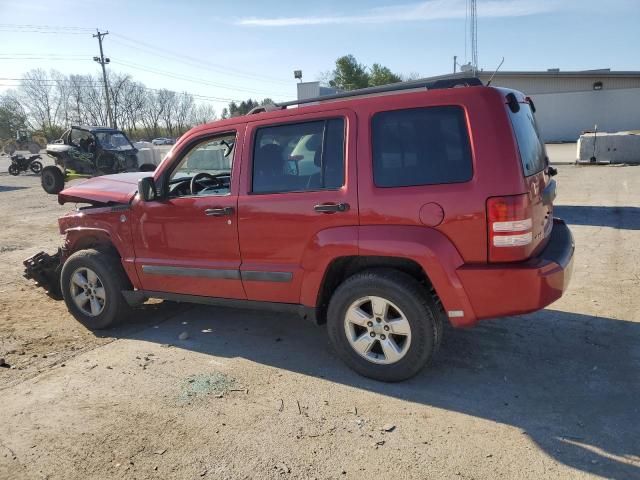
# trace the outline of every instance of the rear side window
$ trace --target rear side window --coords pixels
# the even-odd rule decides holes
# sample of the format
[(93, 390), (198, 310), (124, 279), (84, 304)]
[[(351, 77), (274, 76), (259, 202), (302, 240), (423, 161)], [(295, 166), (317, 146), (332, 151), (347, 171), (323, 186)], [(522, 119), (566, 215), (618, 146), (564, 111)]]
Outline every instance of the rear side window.
[(519, 111), (514, 113), (509, 109), (511, 121), (518, 145), (521, 160), (525, 176), (529, 176), (537, 173), (545, 168), (546, 160), (546, 155), (544, 145), (540, 138), (534, 116), (529, 103), (520, 103)]
[(344, 183), (344, 119), (331, 119), (261, 128), (257, 130), (253, 158), (253, 174), (252, 193), (273, 193), (310, 191), (326, 189), (339, 189)]
[(455, 106), (447, 106), (399, 110), (379, 113), (374, 116), (372, 122), (372, 139), (374, 178), (375, 185), (379, 187), (396, 187), (441, 184), (465, 182), (471, 179), (473, 174), (470, 144), (463, 109)]

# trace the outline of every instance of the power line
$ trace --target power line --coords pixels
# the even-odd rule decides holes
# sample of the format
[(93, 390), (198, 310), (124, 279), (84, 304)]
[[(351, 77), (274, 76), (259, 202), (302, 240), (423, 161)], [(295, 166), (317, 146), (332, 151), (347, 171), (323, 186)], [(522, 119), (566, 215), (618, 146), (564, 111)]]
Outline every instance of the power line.
[(127, 42), (124, 46), (140, 50), (146, 49), (161, 53), (153, 53), (155, 55), (193, 66), (198, 66), (201, 68), (207, 68), (227, 75), (271, 81), (278, 83), (289, 84), (291, 83), (284, 79), (246, 72), (224, 65), (217, 64), (201, 59), (189, 56), (183, 53), (178, 53), (165, 49), (159, 48), (149, 44), (114, 32), (113, 35)]
[(168, 76), (175, 79), (187, 81), (215, 87), (230, 90), (244, 91), (249, 93), (273, 95), (273, 92), (233, 86), (226, 84), (208, 81), (171, 72), (154, 68), (152, 67), (126, 62), (119, 60), (113, 60), (112, 63), (125, 66), (131, 68), (161, 75)]
[(27, 24), (0, 24), (0, 31), (19, 33), (28, 33), (63, 34), (69, 34), (84, 35), (93, 31), (93, 29), (86, 27), (60, 26)]
[[(138, 84), (139, 88), (148, 91), (159, 92), (163, 91), (173, 93), (177, 95), (181, 95), (186, 94), (198, 99), (220, 102), (240, 102), (241, 100), (237, 98), (232, 98), (212, 96), (188, 92), (180, 92), (164, 88), (153, 88)], [(59, 86), (65, 80), (45, 79), (19, 78), (14, 78), (0, 77), (0, 82), (5, 81), (25, 81), (38, 80), (40, 86), (51, 87)], [(70, 85), (75, 88), (93, 89), (96, 87), (103, 87), (103, 81), (92, 81), (84, 80), (79, 82), (74, 82)], [(0, 86), (13, 87), (18, 87), (22, 85), (18, 84), (0, 83)]]
[[(176, 79), (229, 90), (243, 91), (251, 94), (262, 95), (274, 95), (287, 96), (282, 92), (278, 92), (233, 86), (233, 85), (205, 80), (199, 78), (176, 73), (122, 60), (117, 60), (111, 59), (112, 63), (121, 65), (129, 68), (170, 77)], [(0, 60), (52, 60), (57, 61), (62, 60), (69, 61), (87, 60), (91, 58), (89, 55), (70, 55), (48, 54), (44, 56), (27, 54), (0, 54)]]
[(22, 60), (20, 61), (27, 60), (55, 60), (78, 61), (85, 61), (92, 58), (88, 55), (81, 58), (69, 57), (69, 58), (62, 56), (58, 57), (42, 56), (37, 56), (37, 54), (33, 56), (0, 56), (0, 60)]
[(65, 26), (42, 25), (42, 24), (38, 25), (32, 24), (0, 24), (0, 27), (28, 28), (43, 28), (58, 29), (75, 30), (79, 30), (92, 32), (94, 28), (87, 27)]

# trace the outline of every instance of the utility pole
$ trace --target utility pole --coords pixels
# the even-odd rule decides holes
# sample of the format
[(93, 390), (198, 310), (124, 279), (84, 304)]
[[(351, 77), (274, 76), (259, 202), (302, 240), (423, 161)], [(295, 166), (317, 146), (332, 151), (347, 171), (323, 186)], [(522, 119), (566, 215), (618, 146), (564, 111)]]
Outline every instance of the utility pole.
[(108, 116), (111, 128), (118, 128), (114, 120), (111, 108), (110, 96), (108, 87), (106, 70), (105, 65), (110, 63), (110, 59), (104, 57), (102, 42), (103, 37), (110, 32), (101, 32), (97, 28), (97, 34), (92, 35), (94, 38), (98, 38), (100, 53), (100, 57), (94, 57), (93, 60), (101, 64), (102, 69), (104, 84), (106, 101), (107, 111)]
[(455, 75), (457, 68), (457, 57), (458, 56), (454, 55), (453, 60), (453, 72)]

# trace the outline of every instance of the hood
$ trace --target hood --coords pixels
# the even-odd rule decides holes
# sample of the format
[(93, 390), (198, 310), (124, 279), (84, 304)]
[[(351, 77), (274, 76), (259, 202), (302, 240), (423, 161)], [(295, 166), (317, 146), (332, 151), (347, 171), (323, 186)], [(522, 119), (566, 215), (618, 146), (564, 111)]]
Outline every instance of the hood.
[(58, 194), (58, 201), (61, 205), (68, 202), (81, 203), (88, 203), (96, 206), (112, 204), (128, 204), (137, 192), (137, 183), (139, 179), (144, 177), (149, 176), (149, 172), (131, 172), (95, 177), (80, 183), (78, 183), (65, 189)]

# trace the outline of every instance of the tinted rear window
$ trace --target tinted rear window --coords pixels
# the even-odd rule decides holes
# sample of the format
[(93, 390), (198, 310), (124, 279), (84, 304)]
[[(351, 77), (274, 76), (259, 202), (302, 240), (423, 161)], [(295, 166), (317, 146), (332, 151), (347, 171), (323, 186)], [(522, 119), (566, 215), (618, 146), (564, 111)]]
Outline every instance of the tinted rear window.
[(379, 187), (395, 187), (440, 184), (464, 182), (472, 178), (472, 165), (470, 144), (463, 109), (455, 106), (446, 106), (400, 110), (379, 113), (374, 116), (372, 122), (372, 139), (374, 178), (375, 185)]
[(544, 144), (540, 139), (534, 115), (528, 103), (521, 103), (519, 111), (515, 113), (508, 109), (518, 145), (521, 160), (525, 176), (529, 176), (537, 173), (545, 168), (546, 160), (546, 156)]

